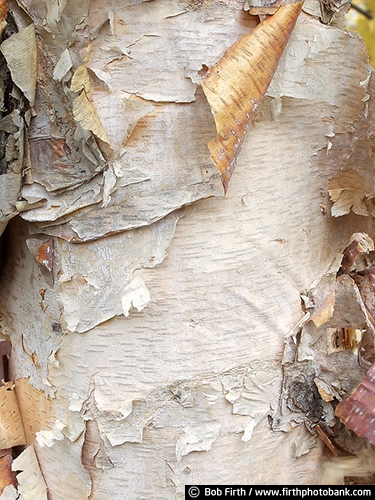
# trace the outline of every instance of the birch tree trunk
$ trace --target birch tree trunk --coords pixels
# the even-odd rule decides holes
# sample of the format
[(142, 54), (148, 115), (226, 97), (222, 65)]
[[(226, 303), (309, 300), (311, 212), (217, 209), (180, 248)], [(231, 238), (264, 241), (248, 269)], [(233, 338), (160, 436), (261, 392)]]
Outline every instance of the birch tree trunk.
[[(332, 26), (321, 23), (319, 6), (310, 1), (300, 15), (271, 83), (244, 140), (226, 195), (207, 145), (217, 134), (214, 117), (201, 84), (206, 72), (221, 59), (226, 50), (254, 29), (260, 20), (246, 11), (247, 3), (241, 0), (69, 1), (62, 2), (21, 0), (7, 4), (15, 29), (1, 44), (3, 88), (11, 71), (13, 107), (4, 112), (0, 127), (7, 145), (8, 162), (0, 177), (3, 238), (5, 249), (0, 292), (2, 337), (11, 341), (10, 384), (3, 390), (16, 396), (3, 414), (20, 416), (22, 423), (10, 416), (2, 447), (25, 446), (13, 465), (18, 474), (18, 493), (9, 485), (1, 498), (67, 500), (184, 499), (184, 484), (316, 484), (320, 479), (326, 452), (303, 403), (283, 405), (286, 339), (291, 349), (305, 324), (311, 329), (313, 310), (332, 288), (343, 251), (354, 232), (373, 236), (374, 80), (362, 39), (344, 29), (341, 14)], [(349, 392), (366, 372), (353, 350), (342, 349), (327, 370), (341, 382), (335, 393)], [(297, 362), (319, 364), (307, 339)], [(373, 334), (362, 308), (353, 329)], [(331, 407), (328, 396), (319, 406), (324, 423)], [(14, 154), (9, 161), (10, 137)]]

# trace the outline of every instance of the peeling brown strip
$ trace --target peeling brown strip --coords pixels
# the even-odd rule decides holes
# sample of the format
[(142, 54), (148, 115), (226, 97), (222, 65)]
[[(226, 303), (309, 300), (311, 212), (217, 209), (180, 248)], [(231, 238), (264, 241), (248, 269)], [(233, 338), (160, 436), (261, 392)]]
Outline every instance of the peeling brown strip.
[(6, 382), (0, 389), (0, 449), (5, 449), (26, 444), (26, 442), (23, 425), (13, 382)]
[(360, 248), (358, 241), (354, 240), (345, 248), (342, 261), (341, 268), (342, 271), (345, 271), (354, 265), (355, 261), (355, 260), (361, 251)]
[(281, 6), (273, 16), (268, 17), (251, 32), (243, 37), (226, 51), (222, 58), (215, 66), (211, 67), (202, 83), (202, 87), (214, 114), (215, 122), (218, 136), (208, 144), (212, 160), (221, 175), (224, 191), (226, 192), (249, 125), (253, 118), (257, 108), (262, 100), (272, 79), (300, 12), (303, 2)]
[(375, 363), (370, 369), (362, 382), (349, 398), (345, 397), (336, 408), (335, 413), (345, 425), (359, 436), (367, 440), (371, 445), (375, 446)]
[(372, 239), (365, 233), (354, 233), (348, 246), (344, 249), (343, 254), (342, 262), (341, 263), (340, 272), (344, 272), (349, 271), (355, 266), (356, 260), (359, 255), (363, 253), (368, 253), (374, 250), (374, 243)]
[(12, 485), (17, 488), (17, 480), (15, 474), (12, 470), (12, 450), (10, 449), (0, 450), (0, 493), (1, 495), (6, 486)]

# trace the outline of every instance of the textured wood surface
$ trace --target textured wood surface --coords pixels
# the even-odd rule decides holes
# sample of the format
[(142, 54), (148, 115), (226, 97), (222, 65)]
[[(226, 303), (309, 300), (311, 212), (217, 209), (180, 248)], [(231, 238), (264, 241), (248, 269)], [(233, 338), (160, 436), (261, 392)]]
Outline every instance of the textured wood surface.
[[(226, 196), (197, 199), (220, 193), (203, 182), (201, 166), (209, 165), (208, 143), (215, 125), (199, 85), (199, 70), (216, 62), (225, 50), (249, 30), (240, 2), (185, 3), (155, 1), (126, 7), (130, 19), (142, 18), (143, 25), (127, 24), (124, 11), (97, 9), (100, 20), (90, 21), (103, 39), (124, 34), (130, 38), (124, 45), (145, 67), (153, 54), (168, 53), (164, 60), (152, 59), (148, 74), (137, 74), (130, 55), (121, 55), (111, 46), (109, 69), (114, 92), (136, 93), (155, 107), (135, 128), (117, 171), (126, 174), (126, 160), (152, 179), (128, 188), (119, 183), (107, 208), (101, 208), (103, 184), (93, 190), (98, 197), (91, 213), (88, 196), (69, 213), (64, 204), (73, 193), (46, 194), (47, 205), (9, 223), (7, 259), (1, 281), (2, 332), (13, 340), (12, 374), (23, 395), (25, 414), (34, 407), (27, 394), (43, 409), (29, 441), (35, 450), (51, 500), (183, 499), (184, 484), (317, 484), (322, 472), (322, 447), (319, 440), (306, 455), (312, 439), (302, 426), (288, 432), (271, 433), (267, 416), (278, 403), (282, 381), (281, 364), (285, 337), (303, 316), (300, 294), (325, 274), (354, 231), (373, 234), (373, 218), (350, 214), (344, 218), (331, 217), (327, 183), (345, 167), (355, 168), (368, 183), (374, 165), (370, 149), (362, 148), (374, 123), (374, 91), (363, 43), (357, 36), (326, 25), (302, 13), (271, 85), (245, 141)], [(53, 275), (37, 261), (37, 249), (53, 236)], [(158, 87), (144, 85), (157, 69), (157, 78), (166, 78), (158, 98)], [(161, 37), (155, 18), (174, 25), (167, 37)], [(123, 88), (127, 68), (141, 80)], [(67, 241), (75, 234), (97, 240), (76, 244)], [(96, 61), (104, 61), (102, 42), (92, 49), (98, 51)], [(196, 196), (185, 195), (198, 182)], [(35, 19), (45, 19), (47, 12), (34, 13)], [(49, 401), (43, 406), (39, 398), (44, 392)], [(188, 30), (192, 18), (200, 25)], [(173, 23), (180, 23), (182, 39)], [(180, 87), (181, 75), (188, 80)], [(100, 2), (91, 2), (93, 11)]]

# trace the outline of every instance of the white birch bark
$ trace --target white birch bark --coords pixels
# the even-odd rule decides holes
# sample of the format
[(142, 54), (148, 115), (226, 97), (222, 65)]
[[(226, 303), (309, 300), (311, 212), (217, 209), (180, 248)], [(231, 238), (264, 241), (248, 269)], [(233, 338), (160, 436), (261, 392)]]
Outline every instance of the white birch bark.
[[(326, 273), (354, 231), (373, 234), (373, 216), (349, 214), (344, 219), (331, 216), (328, 182), (344, 168), (354, 168), (366, 184), (372, 186), (374, 101), (373, 81), (362, 39), (340, 28), (324, 25), (313, 15), (302, 12), (276, 73), (246, 139), (225, 198), (206, 145), (215, 135), (215, 124), (200, 84), (202, 69), (212, 66), (228, 48), (258, 22), (243, 10), (244, 1), (181, 2), (176, 0), (148, 2), (47, 2), (45, 6), (24, 0), (20, 3), (35, 23), (39, 50), (44, 46), (50, 63), (39, 63), (35, 111), (29, 134), (32, 182), (22, 187), (22, 198), (38, 205), (9, 222), (1, 286), (2, 334), (12, 340), (11, 368), (26, 437), (27, 453), (35, 452), (45, 484), (40, 487), (40, 498), (55, 500), (183, 499), (185, 484), (317, 484), (322, 473), (322, 443), (299, 425), (287, 433), (271, 431), (268, 419), (278, 405), (282, 381), (282, 360), (285, 338), (304, 315), (299, 296)], [(61, 136), (49, 105), (59, 114), (78, 95), (69, 93), (70, 77), (84, 63), (89, 72), (93, 105), (101, 122), (95, 125), (104, 153), (100, 153), (82, 118), (75, 118), (81, 124), (69, 140), (80, 144), (81, 164), (65, 170), (52, 162), (48, 142), (60, 159), (67, 136)], [(42, 244), (54, 257), (44, 263), (40, 250)], [(90, 57), (84, 62), (90, 35), (92, 43)], [(46, 83), (41, 76), (54, 73), (56, 79)], [(24, 488), (21, 492), (24, 499), (35, 498)]]

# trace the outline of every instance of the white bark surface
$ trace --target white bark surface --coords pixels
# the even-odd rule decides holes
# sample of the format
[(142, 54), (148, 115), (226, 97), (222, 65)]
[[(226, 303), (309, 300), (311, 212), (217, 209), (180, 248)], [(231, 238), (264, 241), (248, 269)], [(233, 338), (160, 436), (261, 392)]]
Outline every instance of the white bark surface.
[[(270, 431), (267, 417), (278, 404), (282, 380), (281, 362), (285, 337), (304, 315), (299, 295), (325, 274), (354, 231), (373, 234), (373, 218), (351, 214), (343, 218), (332, 218), (327, 183), (344, 168), (354, 168), (367, 183), (372, 179), (373, 96), (366, 51), (358, 36), (323, 24), (302, 12), (278, 69), (247, 138), (225, 198), (205, 144), (215, 136), (213, 118), (198, 83), (201, 67), (213, 65), (227, 48), (251, 28), (240, 1), (184, 3), (158, 0), (128, 6), (91, 2), (90, 26), (97, 30), (88, 67), (99, 77), (92, 85), (95, 107), (115, 150), (110, 167), (114, 187), (106, 192), (101, 172), (73, 190), (53, 191), (63, 180), (37, 164), (33, 184), (24, 187), (24, 196), (47, 200), (45, 204), (12, 221), (7, 236), (8, 247), (1, 288), (2, 332), (13, 341), (12, 370), (28, 445), (34, 447), (51, 500), (96, 500), (183, 499), (184, 484), (317, 484), (321, 475), (322, 445), (301, 426), (288, 433)], [(119, 101), (144, 103), (130, 106), (138, 123), (125, 146), (116, 135)], [(51, 238), (53, 242), (53, 268), (38, 259), (38, 247)], [(74, 65), (83, 64), (78, 52), (71, 51)], [(36, 22), (47, 14), (34, 14)], [(137, 181), (124, 182), (128, 175)]]

